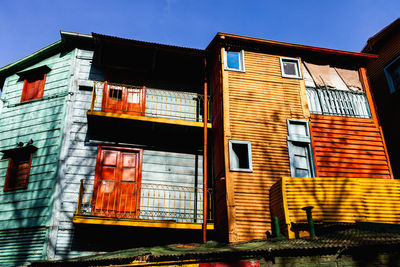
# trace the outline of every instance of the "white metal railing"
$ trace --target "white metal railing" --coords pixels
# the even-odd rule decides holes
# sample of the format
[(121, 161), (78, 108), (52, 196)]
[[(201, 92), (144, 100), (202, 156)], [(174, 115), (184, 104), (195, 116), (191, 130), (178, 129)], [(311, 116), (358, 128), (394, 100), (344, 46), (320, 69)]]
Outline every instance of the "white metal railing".
[[(203, 189), (198, 187), (145, 183), (139, 183), (128, 181), (101, 180), (89, 179), (81, 179), (76, 215), (125, 218), (138, 219), (163, 220), (173, 220), (179, 222), (202, 222), (203, 216)], [(213, 220), (212, 207), (212, 189), (207, 190), (208, 201), (207, 216), (208, 220)]]
[[(105, 82), (99, 82), (95, 81), (93, 91), (90, 111), (102, 111), (152, 117), (177, 119), (182, 120), (203, 122), (204, 95), (188, 92), (157, 89), (140, 86), (117, 84)], [(207, 97), (208, 110), (210, 110), (210, 97)], [(210, 112), (208, 112), (208, 121), (210, 121)]]
[(328, 115), (345, 116), (352, 117), (371, 118), (371, 114), (366, 94), (363, 92), (348, 91), (331, 89), (327, 89), (313, 88), (307, 87), (306, 92), (308, 103), (309, 109), (311, 114), (321, 114)]

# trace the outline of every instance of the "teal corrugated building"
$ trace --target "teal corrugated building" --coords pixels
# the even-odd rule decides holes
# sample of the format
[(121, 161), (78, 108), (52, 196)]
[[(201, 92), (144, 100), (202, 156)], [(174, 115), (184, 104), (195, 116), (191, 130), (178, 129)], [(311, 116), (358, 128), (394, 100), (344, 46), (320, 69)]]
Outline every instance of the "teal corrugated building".
[(70, 97), (69, 90), (74, 69), (75, 45), (84, 45), (86, 37), (62, 33), (62, 40), (48, 46), (23, 59), (0, 69), (0, 85), (2, 85), (0, 127), (0, 151), (2, 152), (0, 162), (0, 184), (4, 186), (0, 191), (0, 265), (23, 265), (33, 260), (44, 259), (48, 249), (48, 244), (59, 162), (59, 158), (63, 139), (67, 103)]

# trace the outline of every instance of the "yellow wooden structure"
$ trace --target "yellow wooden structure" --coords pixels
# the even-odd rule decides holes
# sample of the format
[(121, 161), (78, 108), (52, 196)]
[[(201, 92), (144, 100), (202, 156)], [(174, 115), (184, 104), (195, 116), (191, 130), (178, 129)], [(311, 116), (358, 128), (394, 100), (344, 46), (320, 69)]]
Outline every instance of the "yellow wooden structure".
[(340, 178), (336, 177), (328, 178), (304, 178), (284, 177), (279, 181), (273, 185), (270, 191), (271, 197), (271, 208), (272, 216), (278, 216), (282, 230), (291, 238), (302, 236), (304, 233), (293, 231), (293, 223), (307, 223), (306, 212), (300, 208), (307, 206), (313, 206), (312, 215), (315, 223), (335, 223), (339, 222), (348, 223), (354, 223), (357, 221), (361, 221), (385, 223), (400, 223), (400, 181), (391, 179), (368, 178)]

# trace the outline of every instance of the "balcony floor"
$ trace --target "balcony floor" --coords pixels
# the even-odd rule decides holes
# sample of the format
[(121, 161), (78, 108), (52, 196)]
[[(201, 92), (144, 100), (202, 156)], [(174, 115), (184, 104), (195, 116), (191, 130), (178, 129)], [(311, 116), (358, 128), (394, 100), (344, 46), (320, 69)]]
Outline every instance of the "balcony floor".
[[(167, 228), (174, 229), (195, 229), (199, 230), (202, 229), (202, 223), (177, 222), (173, 220), (152, 220), (130, 219), (110, 217), (87, 216), (79, 215), (74, 215), (73, 219), (73, 223), (91, 224), (102, 225), (130, 226), (137, 227)], [(214, 223), (207, 223), (207, 230), (214, 230)]]
[[(128, 119), (142, 121), (161, 123), (177, 125), (188, 126), (200, 127), (204, 127), (204, 123), (202, 122), (189, 121), (185, 120), (176, 119), (164, 118), (154, 117), (135, 115), (109, 112), (99, 111), (95, 111), (89, 110), (88, 112), (87, 110), (87, 115), (92, 116), (98, 116), (112, 118)], [(207, 128), (212, 128), (212, 124), (211, 123), (207, 123)]]

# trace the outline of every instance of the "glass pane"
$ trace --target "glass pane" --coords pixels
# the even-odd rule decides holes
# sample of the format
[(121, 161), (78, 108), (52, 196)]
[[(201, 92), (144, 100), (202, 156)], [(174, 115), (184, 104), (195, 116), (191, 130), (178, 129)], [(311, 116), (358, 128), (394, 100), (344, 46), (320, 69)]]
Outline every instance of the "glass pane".
[(240, 68), (240, 62), (239, 64), (240, 57), (239, 52), (227, 52), (227, 64), (228, 68), (233, 69), (235, 69), (239, 70)]
[(400, 60), (399, 60), (391, 66), (389, 70), (393, 83), (395, 92), (396, 91), (400, 91)]
[(284, 74), (289, 75), (298, 76), (297, 69), (297, 62), (291, 62), (285, 61), (283, 62)]
[(289, 135), (294, 135), (307, 136), (307, 133), (306, 124), (302, 124), (294, 122), (290, 122), (289, 129)]

